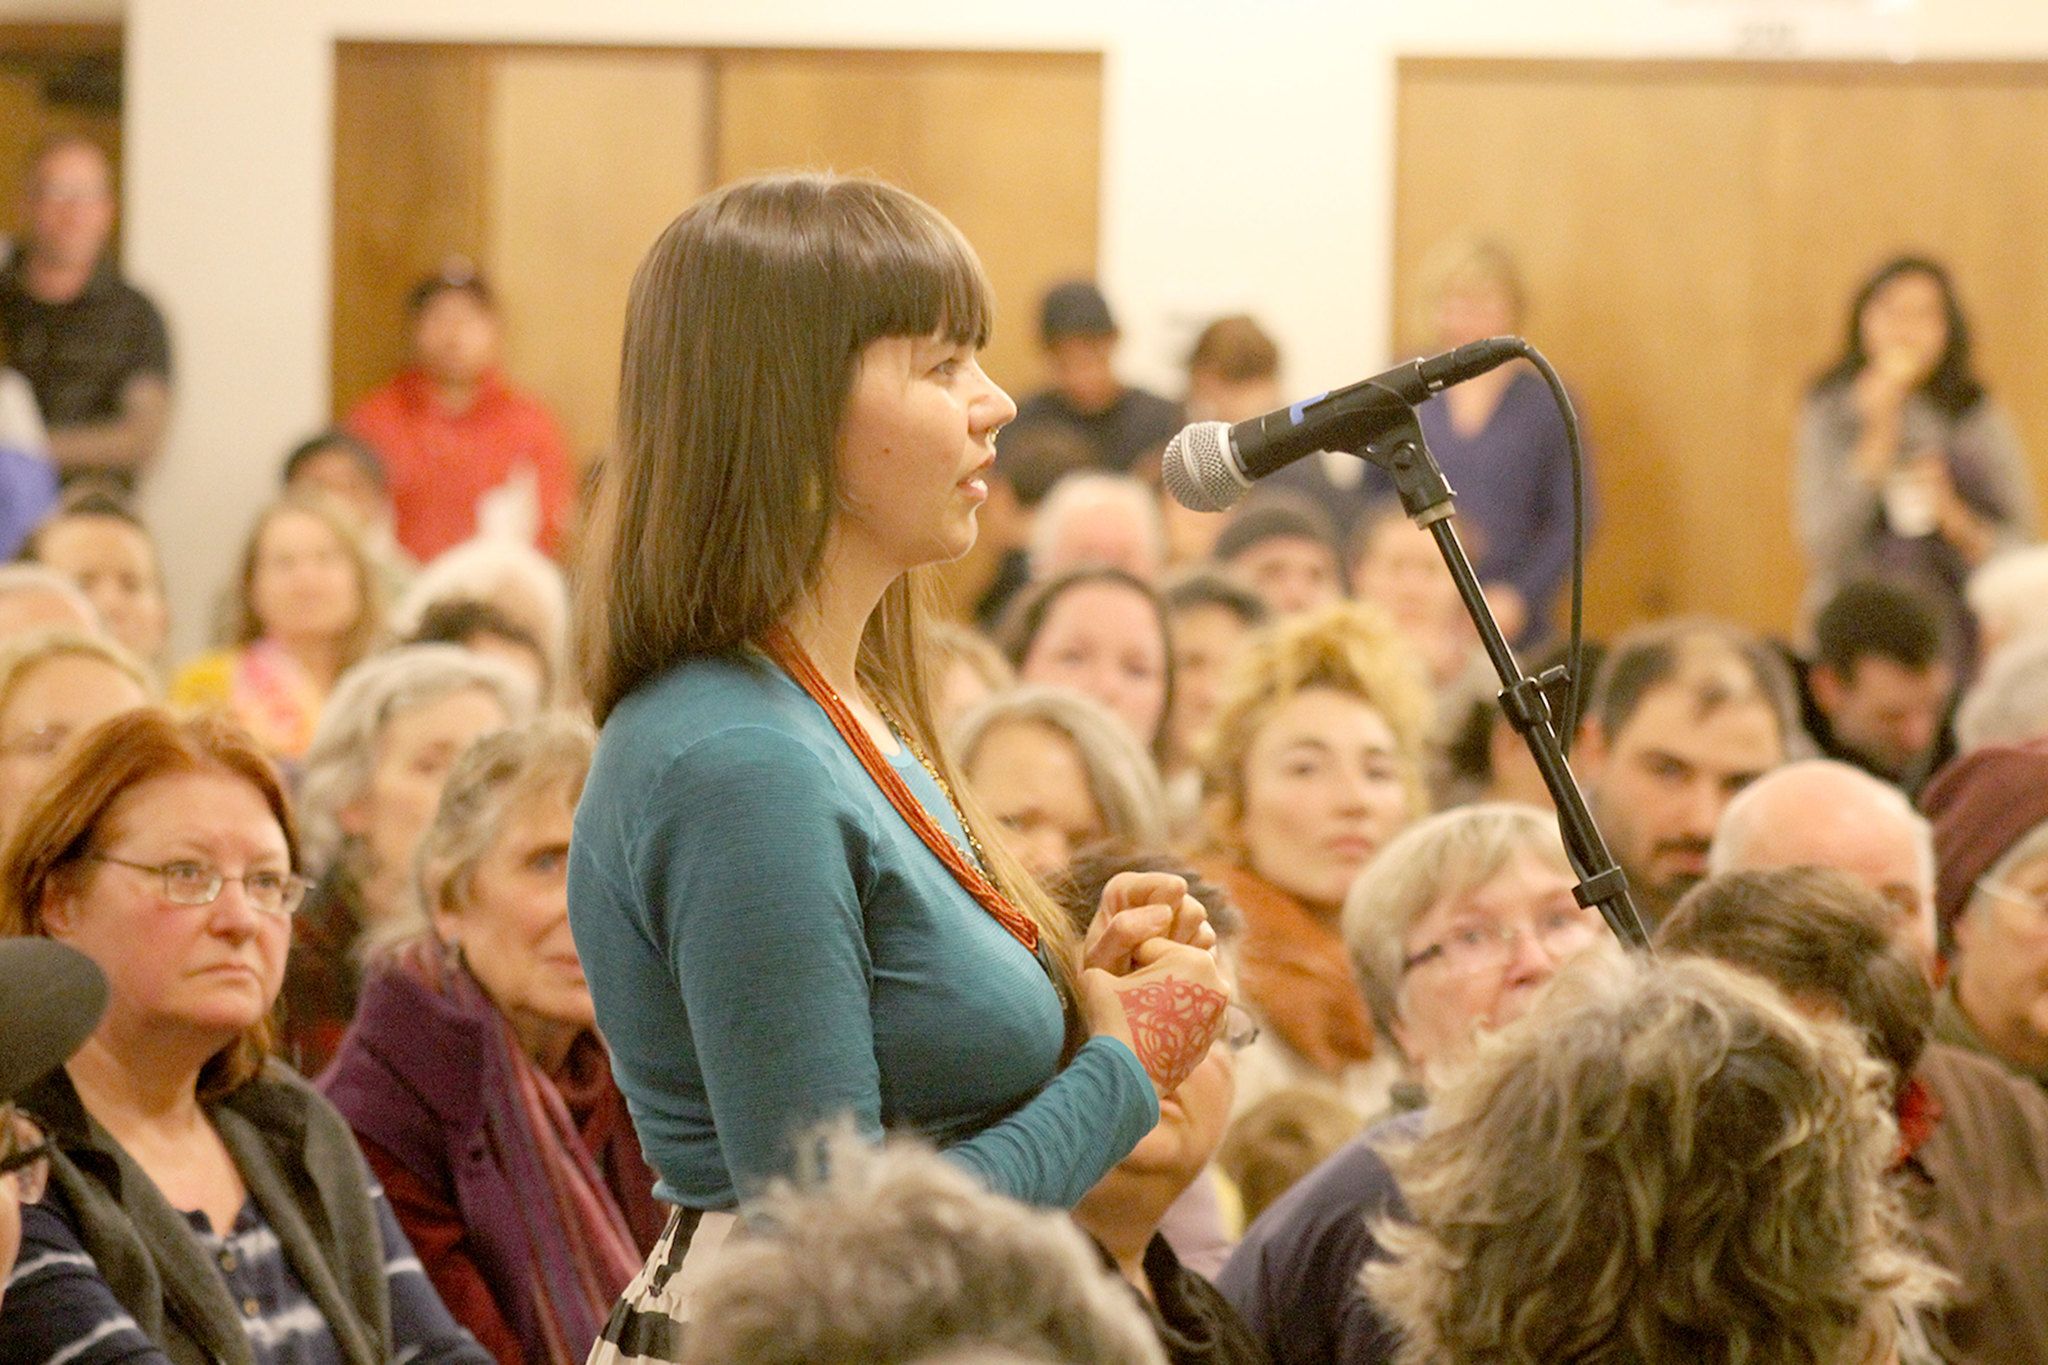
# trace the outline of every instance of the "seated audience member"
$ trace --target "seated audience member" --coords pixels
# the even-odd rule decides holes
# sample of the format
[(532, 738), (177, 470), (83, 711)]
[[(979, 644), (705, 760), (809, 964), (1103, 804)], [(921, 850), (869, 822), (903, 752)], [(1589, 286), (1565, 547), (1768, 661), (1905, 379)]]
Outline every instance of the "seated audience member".
[(996, 463), (986, 477), (989, 495), (978, 514), (979, 534), (968, 554), (936, 570), (950, 593), (956, 613), (985, 628), (994, 624), (1030, 579), (1028, 551), (1037, 514), (1051, 490), (1069, 475), (1093, 467), (1093, 449), (1084, 437), (1068, 427), (1044, 424), (1005, 428), (999, 435)]
[(365, 1166), (345, 1122), (309, 1085), (268, 1055), (269, 1011), (281, 982), (292, 914), (303, 894), (293, 817), (274, 767), (250, 737), (217, 715), (180, 722), (154, 708), (108, 720), (76, 745), (11, 837), (0, 874), (0, 932), (55, 937), (90, 956), (111, 981), (111, 1003), (97, 1031), (67, 1066), (18, 1097), (53, 1136), (49, 1194), (24, 1213), (24, 1260), (48, 1260), (49, 1272), (15, 1280), (0, 1311), (0, 1360), (305, 1360), (489, 1360), (448, 1317)]
[(569, 632), (569, 596), (562, 569), (537, 550), (510, 540), (485, 538), (469, 541), (446, 552), (421, 569), (391, 612), (393, 631), (402, 638), (413, 634), (432, 606), (452, 600), (483, 601), (498, 609), (540, 643), (547, 658), (547, 674), (561, 692), (574, 681), (568, 666)]
[[(1241, 314), (1216, 318), (1198, 334), (1187, 361), (1188, 383), (1185, 405), (1187, 422), (1219, 421), (1232, 424), (1252, 418), (1284, 405), (1279, 385), (1280, 353), (1276, 342), (1253, 317)], [(1226, 514), (1191, 511), (1167, 494), (1160, 499), (1167, 535), (1169, 564), (1183, 568), (1210, 560), (1215, 540), (1227, 520)]]
[(1993, 656), (1962, 696), (1955, 710), (1954, 729), (1958, 753), (1966, 753), (1990, 745), (2015, 745), (2048, 735), (2048, 630), (2010, 641)]
[(153, 667), (160, 663), (169, 627), (168, 605), (157, 548), (142, 522), (119, 499), (86, 487), (65, 498), (54, 515), (42, 524), (23, 548), (23, 558), (70, 578), (95, 606), (107, 633), (142, 661)]
[(277, 758), (293, 762), (304, 755), (325, 702), (341, 675), (373, 649), (382, 634), (383, 608), (374, 571), (350, 523), (326, 500), (286, 495), (260, 514), (242, 555), (229, 647), (199, 656), (176, 674), (168, 691), (174, 707), (225, 709)]
[(33, 797), (57, 766), (67, 743), (107, 719), (151, 702), (155, 686), (140, 664), (117, 645), (96, 636), (58, 629), (25, 634), (0, 644), (0, 841), (11, 831)]
[(566, 869), (571, 820), (595, 740), (586, 722), (549, 717), (479, 739), (457, 762), (419, 847), (419, 902), (425, 918), (378, 931), (388, 942), (363, 990), (360, 1010), (320, 1088), (348, 1120), (430, 1277), (453, 1316), (501, 1361), (582, 1365), (614, 1301), (659, 1236), (665, 1217), (601, 1043), (568, 925)]
[(108, 249), (115, 216), (115, 189), (107, 156), (96, 143), (73, 132), (45, 141), (32, 165), (26, 195), (26, 221), (18, 250), (0, 269), (0, 342), (33, 387), (53, 459), (67, 482), (86, 477), (126, 492), (158, 453), (167, 427), (171, 399), (169, 342), (163, 319), (148, 298), (121, 278)]
[[(1433, 684), (1447, 702), (1462, 702), (1470, 692), (1475, 669), (1485, 683), (1495, 681), (1456, 586), (1429, 532), (1410, 521), (1395, 502), (1376, 505), (1361, 522), (1352, 540), (1348, 568), (1354, 596), (1383, 608), (1424, 659)], [(1512, 639), (1518, 633), (1502, 620), (1502, 631)]]
[(1249, 1226), (1285, 1193), (1360, 1133), (1362, 1125), (1356, 1112), (1322, 1088), (1300, 1086), (1277, 1089), (1238, 1115), (1229, 1125), (1215, 1161), (1237, 1189), (1242, 1220)]
[(1922, 795), (1921, 806), (1933, 824), (1937, 874), (1937, 911), (1950, 973), (1936, 1005), (1936, 1038), (1983, 1053), (2022, 1075), (2048, 1086), (2048, 905), (2048, 740), (2021, 745), (1983, 747), (1940, 772)]
[[(1596, 911), (1575, 904), (1573, 878), (1552, 817), (1529, 806), (1481, 805), (1440, 813), (1402, 833), (1371, 863), (1351, 891), (1343, 925), (1350, 953), (1379, 1030), (1399, 1049), (1410, 1079), (1395, 1092), (1396, 1106), (1412, 1111), (1470, 1056), (1476, 1038), (1522, 1015), (1563, 961), (1614, 942)], [(1379, 1251), (1372, 1225), (1378, 1214), (1401, 1212), (1400, 1194), (1382, 1152), (1386, 1144), (1418, 1130), (1412, 1113), (1366, 1131), (1282, 1196), (1250, 1227), (1217, 1283), (1259, 1334), (1278, 1363), (1391, 1361), (1391, 1331), (1359, 1287), (1359, 1270)]]
[(553, 683), (548, 652), (530, 631), (487, 601), (447, 598), (428, 607), (404, 640), (408, 644), (451, 644), (479, 656), (500, 660), (515, 669), (528, 683), (536, 703), (544, 708), (551, 702)]
[(1806, 729), (1822, 752), (1898, 784), (1923, 771), (1941, 730), (1956, 675), (1944, 651), (1941, 615), (1921, 590), (1881, 580), (1860, 579), (1844, 584), (1820, 610), (1814, 623), (1815, 655), (1805, 671)]
[[(1231, 1027), (1161, 1107), (1160, 1122), (1073, 1209), (1074, 1222), (1089, 1235), (1145, 1306), (1171, 1362), (1268, 1362), (1266, 1351), (1209, 1281), (1227, 1250), (1215, 1188), (1206, 1175), (1233, 1106), (1235, 1053), (1254, 1039), (1258, 1030), (1241, 1006), (1230, 1008)], [(1086, 935), (1110, 879), (1121, 872), (1164, 873), (1182, 877), (1207, 911), (1225, 961), (1238, 928), (1236, 910), (1190, 868), (1131, 844), (1109, 844), (1082, 858), (1071, 869), (1056, 893), (1080, 935)], [(1198, 1234), (1199, 1246), (1190, 1245), (1190, 1234)]]
[(299, 786), (306, 869), (316, 881), (293, 925), (293, 942), (278, 1012), (279, 1054), (310, 1078), (324, 1071), (356, 1010), (366, 944), (416, 917), (415, 854), (455, 762), (479, 737), (526, 719), (534, 707), (531, 693), (507, 665), (445, 645), (403, 646), (369, 658), (345, 675), (324, 711), (303, 765)]
[(1364, 1116), (1378, 1109), (1386, 1067), (1367, 1068), (1375, 1053), (1372, 1023), (1347, 963), (1339, 922), (1343, 900), (1360, 872), (1393, 834), (1425, 811), (1420, 747), (1428, 722), (1428, 696), (1417, 665), (1376, 609), (1342, 604), (1266, 627), (1250, 641), (1227, 680), (1202, 752), (1204, 815), (1212, 856), (1205, 865), (1242, 911), (1247, 928), (1238, 953), (1242, 995), (1266, 1031), (1260, 1043), (1239, 1060), (1239, 1102), (1247, 1106), (1281, 1085), (1315, 1082), (1334, 1087)]
[(286, 493), (323, 494), (349, 513), (380, 576), (387, 601), (398, 598), (419, 566), (396, 540), (394, 511), (383, 461), (366, 442), (337, 427), (321, 431), (301, 442), (288, 453), (281, 468), (281, 482)]
[(1765, 978), (1804, 1011), (1850, 1023), (1887, 1070), (1901, 1142), (1888, 1169), (1904, 1200), (1921, 1248), (1954, 1281), (1926, 1325), (1940, 1361), (1990, 1364), (2027, 1359), (2048, 1337), (2048, 1276), (2033, 1270), (2048, 1223), (2048, 1102), (2035, 1087), (1974, 1054), (1929, 1040), (1934, 998), (1918, 963), (1897, 941), (1895, 909), (1841, 872), (1808, 867), (1716, 876), (1688, 895), (1660, 930), (1656, 948), (1666, 957), (1689, 954), (1712, 957)]
[(1279, 385), (1281, 358), (1278, 344), (1256, 319), (1243, 313), (1214, 318), (1198, 335), (1187, 360), (1188, 385), (1185, 405), (1187, 420), (1238, 423), (1280, 407), (1285, 401)]
[[(1480, 801), (1508, 801), (1550, 808), (1552, 798), (1525, 740), (1505, 716), (1496, 691), (1467, 701), (1462, 723), (1453, 731), (1439, 729), (1450, 736), (1444, 748), (1435, 794), (1438, 808)], [(1583, 640), (1581, 674), (1588, 682), (1577, 690), (1578, 711), (1566, 717), (1563, 713), (1569, 701), (1569, 689), (1562, 686), (1545, 690), (1559, 733), (1576, 734), (1583, 725), (1591, 695), (1590, 679), (1598, 673), (1607, 646), (1596, 640)], [(1557, 640), (1522, 666), (1532, 678), (1569, 666), (1569, 641)]]
[(1156, 757), (1163, 752), (1173, 693), (1172, 642), (1164, 602), (1153, 587), (1122, 570), (1106, 567), (1075, 569), (1033, 586), (1015, 602), (1005, 619), (999, 641), (1022, 683), (1065, 687), (1089, 696), (1107, 706)]
[(1165, 546), (1155, 494), (1134, 477), (1089, 471), (1067, 475), (1049, 493), (1036, 513), (1029, 542), (1029, 570), (1032, 580), (1043, 581), (1075, 568), (1104, 565), (1121, 569), (1149, 583), (1157, 579), (1165, 563)]
[(1315, 610), (1345, 598), (1347, 590), (1331, 523), (1319, 507), (1288, 493), (1271, 492), (1252, 497), (1231, 512), (1214, 545), (1213, 558), (1223, 571), (1259, 596), (1273, 614), (1282, 616)]
[(1196, 755), (1197, 740), (1212, 719), (1226, 672), (1252, 632), (1268, 618), (1264, 604), (1257, 596), (1211, 568), (1196, 568), (1175, 578), (1164, 589), (1173, 644), (1174, 693), (1169, 723), (1170, 748), (1167, 763), (1170, 817), (1176, 827), (1193, 823), (1199, 801), (1199, 773)]
[(1025, 398), (1011, 427), (1013, 431), (1044, 424), (1071, 428), (1091, 443), (1097, 467), (1123, 473), (1166, 443), (1183, 425), (1179, 404), (1123, 382), (1115, 370), (1114, 355), (1120, 335), (1103, 294), (1089, 281), (1072, 281), (1055, 287), (1045, 295), (1040, 312), (1040, 337), (1053, 386)]
[(955, 622), (934, 620), (927, 629), (926, 643), (931, 646), (931, 672), (935, 711), (941, 735), (954, 734), (962, 718), (985, 702), (1017, 685), (1015, 671), (996, 645), (977, 630)]
[(1413, 1221), (1380, 1225), (1391, 1258), (1365, 1271), (1367, 1291), (1400, 1327), (1403, 1359), (1461, 1365), (1501, 1361), (1572, 1365), (1625, 1360), (1637, 1365), (1713, 1365), (1761, 1362), (1867, 1365), (1893, 1360), (1901, 1323), (1934, 1297), (1935, 1273), (1904, 1247), (1904, 1216), (1884, 1174), (1899, 1142), (1880, 1065), (1868, 1057), (1852, 1027), (1802, 1018), (1774, 989), (1742, 972), (1697, 958), (1669, 965), (1638, 961), (1566, 972), (1531, 1013), (1482, 1044), (1473, 1066), (1434, 1105), (1420, 1139), (1393, 1161)]
[(905, 1142), (878, 1149), (846, 1135), (828, 1142), (798, 1182), (779, 1181), (747, 1207), (747, 1236), (727, 1240), (699, 1286), (689, 1288), (686, 1275), (670, 1275), (674, 1296), (690, 1298), (694, 1314), (680, 1352), (684, 1365), (812, 1365), (823, 1360), (908, 1365), (914, 1362), (1085, 1361), (1100, 1365), (1164, 1365), (1165, 1357), (1146, 1314), (1064, 1213), (1036, 1209), (995, 1194), (941, 1157)]
[(104, 625), (90, 599), (65, 576), (42, 566), (29, 564), (0, 564), (0, 643), (31, 630), (62, 628), (97, 635), (105, 634)]
[(1710, 876), (1806, 866), (1830, 868), (1851, 877), (1880, 897), (1890, 909), (1892, 935), (1932, 984), (1940, 978), (1935, 905), (1936, 879), (1932, 828), (1897, 788), (1838, 760), (1815, 760), (1794, 762), (1765, 775), (1730, 801), (1717, 827), (1707, 860)]
[(964, 717), (952, 740), (963, 773), (1015, 856), (1042, 882), (1053, 881), (1084, 846), (1107, 839), (1128, 847), (1163, 847), (1167, 832), (1164, 797), (1152, 759), (1113, 714), (1089, 697), (1061, 688), (1026, 686), (991, 698)]
[(1972, 572), (1966, 586), (1966, 602), (1976, 623), (1979, 666), (1988, 666), (2009, 643), (2048, 631), (2048, 544), (2011, 548), (1991, 558)]
[(1652, 931), (1683, 893), (1705, 876), (1708, 849), (1721, 813), (1735, 793), (1790, 757), (1798, 737), (1794, 683), (1773, 649), (1737, 627), (1694, 617), (1637, 628), (1614, 642), (1595, 676), (1574, 763), (1606, 842), (1625, 874), (1646, 928)]
[[(92, 1033), (104, 1011), (109, 993), (104, 975), (90, 959), (63, 944), (36, 938), (0, 939), (0, 1015), (9, 1025), (0, 1035), (0, 1307), (4, 1307), (4, 1292), (15, 1272), (21, 1243), (22, 1207), (38, 1203), (47, 1184), (51, 1149), (48, 1136), (34, 1116), (16, 1106), (16, 1098), (64, 1063)], [(56, 1269), (47, 1261), (23, 1267), (24, 1281)]]
[(9, 367), (6, 328), (0, 325), (0, 560), (13, 558), (32, 531), (47, 516), (58, 501), (59, 480), (57, 470), (50, 457), (48, 441), (32, 387), (23, 375)]
[(421, 564), (475, 536), (496, 534), (556, 554), (560, 550), (572, 494), (570, 457), (556, 420), (538, 399), (511, 386), (501, 372), (502, 326), (491, 289), (467, 262), (456, 260), (415, 287), (408, 299), (411, 360), (390, 382), (363, 398), (350, 412), (345, 426), (376, 449), (386, 472), (398, 543)]

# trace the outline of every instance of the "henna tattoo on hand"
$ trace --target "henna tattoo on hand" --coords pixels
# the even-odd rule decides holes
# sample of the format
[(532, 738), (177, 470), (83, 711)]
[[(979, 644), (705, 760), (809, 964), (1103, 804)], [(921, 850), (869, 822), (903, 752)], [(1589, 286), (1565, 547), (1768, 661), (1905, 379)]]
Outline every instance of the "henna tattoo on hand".
[(1118, 988), (1136, 1054), (1163, 1095), (1175, 1089), (1196, 1069), (1224, 1028), (1228, 996), (1212, 988), (1171, 976), (1157, 980)]

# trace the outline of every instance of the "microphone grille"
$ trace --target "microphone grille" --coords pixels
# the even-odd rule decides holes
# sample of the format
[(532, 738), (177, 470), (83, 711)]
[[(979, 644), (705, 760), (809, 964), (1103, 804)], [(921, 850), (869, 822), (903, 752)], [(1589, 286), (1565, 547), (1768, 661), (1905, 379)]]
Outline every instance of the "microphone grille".
[(1162, 460), (1163, 483), (1174, 499), (1187, 509), (1204, 512), (1218, 512), (1228, 509), (1249, 487), (1238, 472), (1230, 449), (1228, 424), (1218, 421), (1190, 424), (1169, 442)]

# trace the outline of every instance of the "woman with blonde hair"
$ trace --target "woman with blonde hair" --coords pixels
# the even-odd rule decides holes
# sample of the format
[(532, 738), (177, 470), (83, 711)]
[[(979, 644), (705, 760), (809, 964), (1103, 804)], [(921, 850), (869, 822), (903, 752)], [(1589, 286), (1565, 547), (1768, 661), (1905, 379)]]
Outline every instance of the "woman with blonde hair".
[(380, 636), (384, 617), (378, 578), (354, 526), (345, 513), (323, 497), (287, 493), (260, 513), (246, 544), (238, 576), (229, 646), (190, 661), (174, 678), (168, 694), (173, 706), (189, 709), (219, 708), (231, 715), (276, 758), (294, 762), (305, 754), (326, 698), (344, 672), (371, 652)]
[(113, 715), (150, 703), (155, 689), (144, 665), (126, 650), (104, 638), (66, 629), (49, 629), (14, 637), (0, 647), (0, 841), (4, 839), (39, 787), (56, 768), (67, 743)]
[(405, 921), (385, 926), (356, 1018), (320, 1088), (349, 1121), (435, 1286), (455, 1317), (503, 1362), (583, 1362), (610, 1307), (660, 1233), (664, 1218), (592, 1016), (590, 995), (569, 933), (566, 876), (569, 833), (595, 740), (587, 722), (545, 717), (477, 739), (454, 765), (431, 823), (420, 838), (416, 905)]
[(1342, 602), (1317, 612), (1276, 622), (1251, 636), (1226, 676), (1209, 730), (1198, 745), (1209, 852), (1204, 867), (1243, 911), (1247, 929), (1237, 951), (1241, 989), (1266, 1034), (1240, 1061), (1239, 1100), (1246, 1107), (1280, 1085), (1314, 1083), (1337, 1087), (1364, 1118), (1380, 1109), (1387, 1068), (1367, 1069), (1375, 1054), (1372, 1023), (1351, 972), (1340, 928), (1341, 908), (1352, 883), (1381, 845), (1428, 808), (1423, 783), (1423, 747), (1429, 724), (1430, 698), (1419, 661), (1377, 608)]
[(0, 934), (46, 935), (83, 951), (110, 982), (109, 1006), (95, 1033), (66, 1066), (19, 1097), (54, 1139), (48, 1197), (24, 1212), (25, 1258), (0, 1309), (0, 1359), (320, 1360), (375, 1365), (394, 1360), (487, 1360), (437, 1299), (339, 1115), (291, 1070), (266, 1058), (293, 913), (303, 898), (296, 824), (276, 769), (246, 733), (218, 715), (180, 721), (154, 707), (109, 719), (75, 745), (12, 834), (0, 873)]
[(939, 741), (924, 656), (926, 571), (972, 546), (995, 433), (1016, 411), (976, 359), (990, 327), (990, 288), (970, 246), (935, 210), (892, 186), (821, 174), (746, 180), (706, 195), (669, 226), (640, 268), (628, 303), (617, 445), (594, 510), (581, 586), (585, 684), (603, 731), (577, 816), (570, 868), (570, 917), (601, 1025), (663, 1198), (680, 1209), (628, 1293), (599, 1353), (657, 1350), (690, 1315), (689, 1289), (731, 1225), (730, 1210), (795, 1165), (797, 1135), (842, 1114), (873, 1140), (889, 1125), (919, 1132), (993, 1188), (1044, 1205), (1070, 1205), (1133, 1146), (1221, 1028), (1227, 991), (1206, 946), (1214, 937), (1178, 878), (1134, 876), (1115, 883), (1085, 944), (1000, 842)]

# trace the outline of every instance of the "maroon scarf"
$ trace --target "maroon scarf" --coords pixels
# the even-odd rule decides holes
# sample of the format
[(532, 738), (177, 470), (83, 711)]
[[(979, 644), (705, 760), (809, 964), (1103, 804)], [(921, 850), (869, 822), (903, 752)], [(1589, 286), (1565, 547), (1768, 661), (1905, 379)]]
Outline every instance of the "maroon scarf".
[(620, 1293), (643, 1261), (626, 1221), (586, 1147), (556, 1086), (524, 1052), (510, 1023), (457, 957), (431, 940), (399, 952), (393, 965), (452, 1003), (464, 1016), (478, 1021), (490, 1047), (483, 1069), (485, 1119), (495, 1148), (513, 1185), (527, 1194), (520, 1211), (528, 1239), (530, 1286), (546, 1339), (547, 1359), (555, 1365), (580, 1365)]

